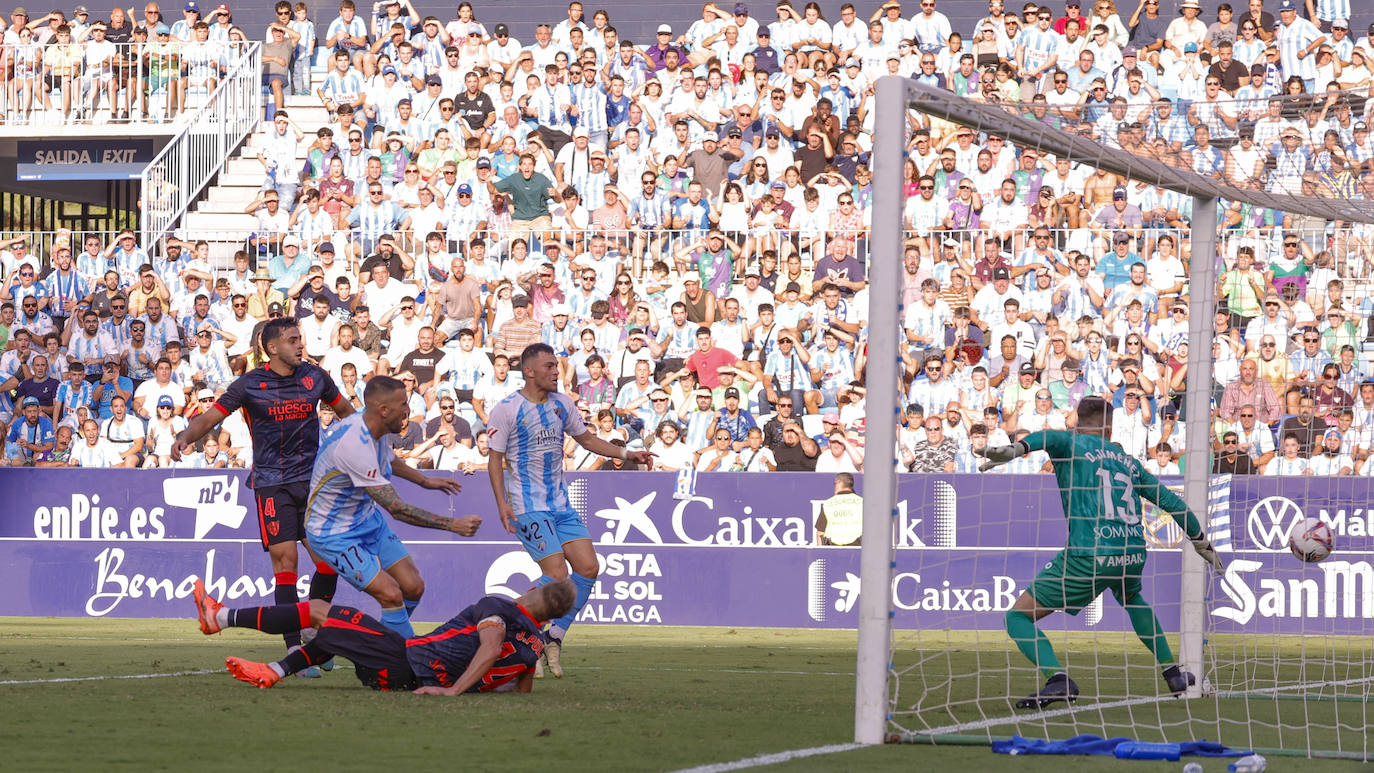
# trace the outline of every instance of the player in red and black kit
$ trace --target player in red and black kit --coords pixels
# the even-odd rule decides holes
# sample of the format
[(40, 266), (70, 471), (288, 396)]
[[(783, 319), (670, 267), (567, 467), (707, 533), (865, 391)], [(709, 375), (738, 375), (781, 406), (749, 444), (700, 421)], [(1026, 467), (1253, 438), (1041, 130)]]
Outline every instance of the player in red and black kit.
[(206, 594), (203, 581), (196, 579), (194, 594), (201, 631), (209, 636), (227, 627), (251, 628), (269, 633), (280, 633), (314, 625), (319, 634), (302, 648), (271, 664), (230, 657), (225, 663), (236, 679), (268, 689), (286, 676), (338, 655), (353, 661), (358, 679), (372, 689), (386, 691), (412, 690), (419, 694), (458, 695), (467, 692), (507, 691), (528, 692), (532, 687), (535, 669), (544, 647), (543, 622), (567, 614), (574, 602), (577, 590), (567, 578), (534, 588), (514, 601), (500, 596), (485, 596), (427, 635), (407, 639), (366, 614), (349, 607), (333, 607), (321, 600), (265, 607), (229, 609)]
[[(278, 317), (262, 325), (260, 345), (267, 355), (267, 364), (244, 374), (230, 385), (211, 408), (190, 421), (189, 427), (180, 433), (171, 451), (175, 460), (236, 410), (243, 410), (251, 434), (253, 462), (248, 485), (254, 490), (263, 547), (270, 554), (276, 585), (274, 596), (277, 605), (297, 602), (297, 542), (305, 539), (304, 523), (308, 513), (309, 484), (319, 444), (320, 424), (316, 405), (323, 400), (341, 419), (355, 412), (350, 402), (343, 397), (326, 371), (302, 359), (304, 346), (296, 320)], [(311, 553), (315, 566), (309, 598), (331, 601), (337, 586), (337, 573)], [(302, 641), (298, 630), (283, 636), (289, 649), (299, 647)], [(318, 668), (305, 675), (319, 676)]]

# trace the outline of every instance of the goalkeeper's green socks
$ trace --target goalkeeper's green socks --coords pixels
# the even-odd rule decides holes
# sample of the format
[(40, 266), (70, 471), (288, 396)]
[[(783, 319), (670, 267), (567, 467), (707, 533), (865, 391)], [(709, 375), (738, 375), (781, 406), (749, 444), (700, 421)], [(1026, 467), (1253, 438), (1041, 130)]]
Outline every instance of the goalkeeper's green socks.
[(1166, 666), (1174, 663), (1174, 657), (1164, 633), (1164, 630), (1148, 603), (1141, 595), (1136, 595), (1127, 603), (1123, 604), (1134, 631), (1147, 648), (1153, 653), (1158, 663)]
[(1029, 660), (1048, 678), (1063, 670), (1046, 635), (1037, 627), (1029, 615), (1014, 609), (1008, 611), (1005, 616), (1006, 629), (1010, 637), (1025, 657)]

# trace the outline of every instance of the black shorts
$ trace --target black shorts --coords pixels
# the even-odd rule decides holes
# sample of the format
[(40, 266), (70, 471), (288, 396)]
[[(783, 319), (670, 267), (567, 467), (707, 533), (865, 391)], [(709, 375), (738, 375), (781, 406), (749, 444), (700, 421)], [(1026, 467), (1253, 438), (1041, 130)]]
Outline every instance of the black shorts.
[(261, 540), (265, 551), (272, 545), (299, 541), (305, 538), (304, 525), (308, 510), (309, 483), (305, 480), (281, 485), (255, 487), (254, 493), (257, 506)]
[(377, 620), (353, 608), (334, 606), (313, 642), (330, 654), (345, 657), (354, 664), (356, 677), (368, 688), (383, 691), (410, 691), (420, 686), (406, 658), (406, 640)]

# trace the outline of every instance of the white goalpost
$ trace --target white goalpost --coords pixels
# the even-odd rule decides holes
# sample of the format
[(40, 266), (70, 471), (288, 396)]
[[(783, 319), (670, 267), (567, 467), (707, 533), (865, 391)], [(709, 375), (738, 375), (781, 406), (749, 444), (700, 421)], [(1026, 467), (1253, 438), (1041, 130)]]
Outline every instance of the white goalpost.
[[(1351, 230), (1374, 222), (1374, 200), (1273, 192), (1257, 179), (1237, 188), (1178, 164), (1129, 152), (1021, 115), (1028, 108), (971, 100), (900, 76), (877, 79), (871, 163), (874, 173), (868, 279), (870, 289), (866, 442), (854, 742), (985, 743), (1014, 734), (1055, 740), (1083, 733), (1158, 741), (1208, 740), (1269, 753), (1370, 760), (1373, 751), (1366, 736), (1374, 674), (1374, 624), (1359, 611), (1374, 608), (1374, 571), (1370, 552), (1338, 555), (1329, 564), (1302, 565), (1279, 545), (1256, 545), (1252, 522), (1270, 483), (1211, 474), (1221, 369), (1249, 356), (1218, 358), (1211, 345), (1220, 335), (1218, 282), (1246, 245), (1278, 246), (1291, 236), (1335, 252), (1349, 248), (1334, 223)], [(1017, 478), (961, 473), (939, 479), (957, 498), (959, 517), (946, 543), (911, 544), (893, 534), (898, 517), (927, 507), (930, 487), (896, 473), (896, 460), (879, 462), (897, 446), (905, 404), (904, 253), (912, 236), (927, 240), (922, 255), (940, 261), (937, 238), (905, 227), (905, 173), (917, 124), (1003, 137), (1008, 144), (1151, 187), (1189, 213), (1186, 226), (1127, 237), (1142, 263), (1163, 234), (1187, 261), (1186, 294), (1188, 352), (1172, 366), (1186, 369), (1186, 385), (1175, 399), (1182, 475), (1166, 480), (1181, 496), (1230, 566), (1219, 578), (1156, 511), (1143, 514), (1150, 549), (1144, 594), (1160, 614), (1176, 662), (1198, 677), (1182, 696), (1172, 697), (1160, 681), (1155, 661), (1117, 608), (1100, 596), (1078, 616), (1051, 615), (1041, 625), (1084, 691), (1078, 702), (1025, 713), (1012, 709), (1016, 698), (1037, 686), (1040, 676), (1001, 627), (1002, 614), (1063, 542), (1065, 528), (1055, 478), (1027, 468)], [(1063, 234), (1066, 254), (1087, 254), (1095, 267), (1112, 249), (1082, 230)], [(1316, 488), (1333, 484), (1319, 479), (1305, 485), (1314, 503), (1298, 498), (1299, 514), (1365, 490)], [(1296, 612), (1282, 624), (1251, 630), (1265, 599)], [(1364, 272), (1345, 290), (1369, 295), (1374, 272)], [(1287, 214), (1289, 224), (1254, 226), (1263, 211)], [(978, 238), (975, 231), (950, 237), (962, 256)], [(1323, 604), (1339, 613), (1331, 621), (1311, 613)], [(1290, 223), (1305, 218), (1326, 225), (1304, 231)], [(999, 342), (982, 342), (991, 359)], [(924, 406), (926, 417), (946, 407)], [(1321, 517), (1337, 518), (1333, 505)]]

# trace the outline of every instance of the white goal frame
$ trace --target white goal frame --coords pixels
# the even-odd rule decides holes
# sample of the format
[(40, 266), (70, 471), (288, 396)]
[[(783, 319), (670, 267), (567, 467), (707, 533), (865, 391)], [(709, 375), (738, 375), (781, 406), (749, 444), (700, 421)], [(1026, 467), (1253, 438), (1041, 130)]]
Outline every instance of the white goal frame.
[[(1188, 170), (1102, 146), (1094, 141), (1023, 118), (998, 105), (976, 101), (900, 76), (883, 76), (875, 84), (871, 251), (867, 261), (870, 292), (866, 446), (870, 456), (895, 450), (900, 409), (897, 387), (902, 367), (898, 332), (902, 318), (903, 172), (909, 136), (907, 111), (912, 109), (966, 126), (995, 126), (1009, 142), (1033, 146), (1137, 180), (1150, 182), (1192, 198), (1190, 288), (1208, 288), (1208, 292), (1189, 291), (1189, 341), (1208, 342), (1215, 308), (1218, 201), (1238, 201), (1273, 210), (1349, 222), (1374, 223), (1374, 202), (1290, 196), (1226, 186)], [(892, 633), (891, 582), (895, 566), (893, 540), (875, 538), (892, 532), (897, 505), (895, 465), (889, 459), (867, 466), (864, 477), (863, 534), (876, 537), (862, 541), (856, 678), (855, 743), (876, 745), (888, 739)], [(1180, 661), (1199, 675), (1199, 684), (1189, 688), (1187, 698), (1199, 698), (1205, 673), (1206, 581), (1204, 561), (1193, 552), (1184, 550), (1181, 588)], [(1193, 419), (1185, 427), (1186, 464), (1184, 499), (1207, 530), (1210, 421)], [(1211, 347), (1199, 344), (1189, 347), (1189, 384), (1212, 383)], [(1207, 389), (1189, 388), (1184, 402), (1189, 417), (1207, 417), (1211, 410)]]

